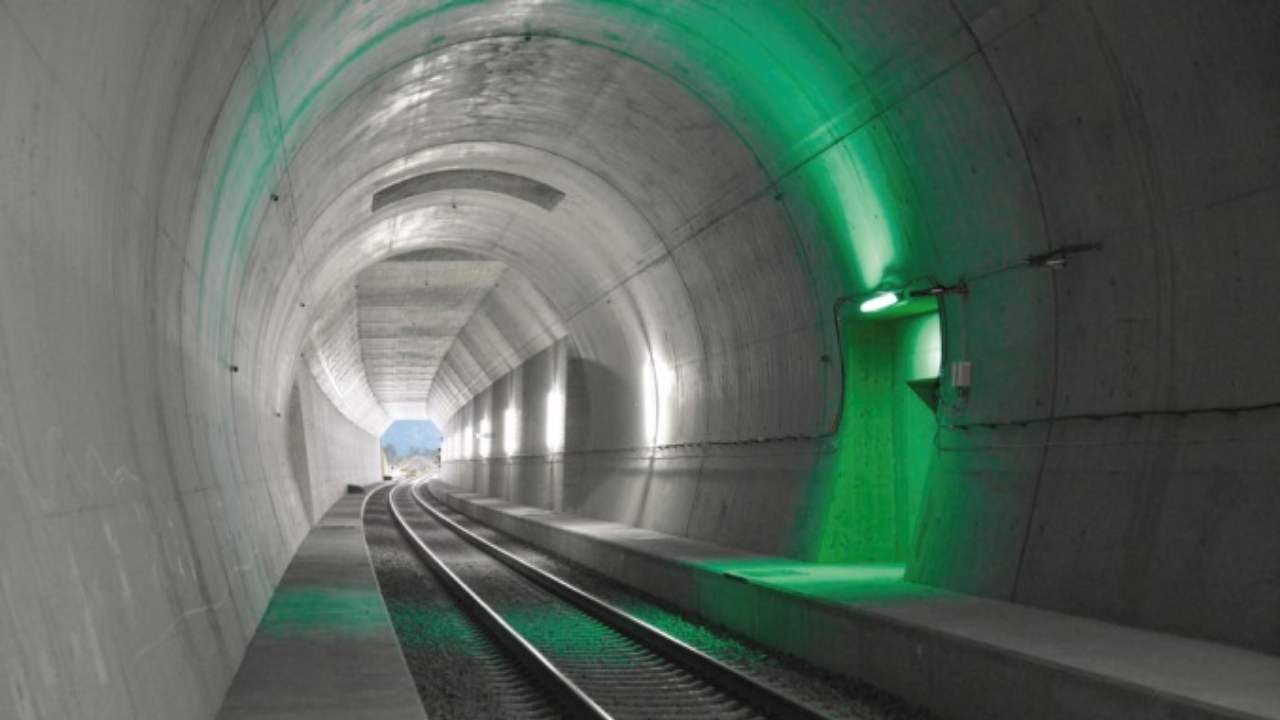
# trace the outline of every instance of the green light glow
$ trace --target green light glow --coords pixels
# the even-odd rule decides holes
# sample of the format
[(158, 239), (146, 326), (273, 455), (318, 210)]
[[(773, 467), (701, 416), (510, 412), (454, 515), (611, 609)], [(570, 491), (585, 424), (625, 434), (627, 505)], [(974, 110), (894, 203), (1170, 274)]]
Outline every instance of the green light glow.
[(467, 616), (456, 606), (445, 600), (436, 604), (423, 604), (415, 600), (406, 600), (393, 597), (388, 599), (387, 608), (402, 646), (406, 652), (445, 653), (457, 654), (467, 657), (483, 657), (489, 642)]
[(900, 300), (899, 294), (892, 292), (882, 292), (861, 303), (859, 308), (862, 313), (869, 314), (876, 313), (894, 306), (898, 304)]
[(806, 512), (799, 520), (794, 554), (803, 559), (826, 563), (903, 563), (911, 558), (925, 484), (934, 459), (935, 415), (907, 383), (937, 376), (941, 350), (939, 315), (935, 313), (884, 320), (879, 316), (854, 315), (843, 319), (842, 336), (845, 343), (846, 393), (841, 428), (829, 452), (822, 456), (810, 485)]
[(905, 581), (903, 564), (818, 564), (768, 557), (740, 557), (700, 561), (699, 566), (710, 571), (710, 575), (699, 574), (701, 601), (707, 608), (708, 616), (731, 627), (756, 627), (763, 636), (782, 635), (795, 632), (783, 622), (762, 628), (759, 623), (769, 618), (782, 616), (759, 612), (763, 590), (799, 596), (819, 601), (858, 605), (885, 605), (917, 600), (950, 597), (950, 593), (931, 587)]
[(386, 628), (386, 617), (381, 596), (376, 590), (356, 590), (319, 586), (282, 584), (274, 594), (260, 627), (261, 631), (274, 636), (317, 634), (368, 635), (378, 634)]

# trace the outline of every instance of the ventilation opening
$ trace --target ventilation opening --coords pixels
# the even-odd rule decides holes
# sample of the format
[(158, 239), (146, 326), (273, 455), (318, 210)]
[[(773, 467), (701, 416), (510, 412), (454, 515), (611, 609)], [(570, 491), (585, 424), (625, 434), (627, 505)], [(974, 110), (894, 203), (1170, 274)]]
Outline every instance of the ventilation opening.
[(523, 176), (498, 171), (482, 170), (450, 170), (419, 175), (396, 183), (376, 192), (372, 200), (372, 211), (375, 212), (388, 205), (428, 193), (455, 190), (478, 190), (506, 195), (536, 205), (550, 212), (566, 195), (554, 187)]

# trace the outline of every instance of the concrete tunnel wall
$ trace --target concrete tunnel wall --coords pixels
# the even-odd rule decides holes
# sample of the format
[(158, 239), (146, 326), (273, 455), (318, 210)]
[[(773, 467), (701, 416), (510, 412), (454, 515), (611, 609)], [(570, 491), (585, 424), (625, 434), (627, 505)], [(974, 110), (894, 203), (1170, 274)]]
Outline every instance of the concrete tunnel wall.
[(382, 476), (381, 448), (377, 437), (366, 432), (341, 413), (329, 400), (309, 374), (299, 372), (297, 391), (291, 399), (287, 418), (289, 449), (289, 469), (295, 481), (309, 522), (315, 524), (346, 490), (349, 483), (365, 485), (377, 480)]
[[(550, 367), (563, 363), (567, 406), (563, 479), (502, 481), (493, 491), (681, 533), (759, 550), (816, 558), (835, 517), (848, 526), (875, 520), (843, 495), (857, 476), (858, 447), (828, 434), (841, 396), (832, 302), (925, 277), (948, 283), (1066, 244), (1104, 243), (1060, 273), (1022, 271), (991, 275), (943, 302), (944, 361), (971, 360), (975, 387), (963, 395), (946, 386), (911, 578), (957, 590), (1280, 652), (1277, 418), (1269, 312), (1277, 303), (1280, 155), (1274, 4), (985, 0), (743, 4), (729, 17), (716, 4), (547, 3), (542, 5), (138, 0), (119, 4), (0, 1), (0, 488), (0, 643), (4, 648), (0, 709), (19, 717), (210, 717), (282, 570), (312, 520), (290, 462), (290, 395), (313, 359), (302, 356), (317, 303), (373, 261), (426, 246), (452, 247), (506, 262), (560, 314), (533, 337), (493, 320), (432, 405), (440, 418), (498, 409), (510, 386), (536, 399)], [(450, 168), (513, 171), (566, 192), (554, 213), (484, 190), (437, 192), (369, 214), (371, 193), (402, 178)], [(668, 383), (655, 441), (645, 427), (644, 373)], [(541, 409), (531, 401), (520, 424), (534, 432)]]

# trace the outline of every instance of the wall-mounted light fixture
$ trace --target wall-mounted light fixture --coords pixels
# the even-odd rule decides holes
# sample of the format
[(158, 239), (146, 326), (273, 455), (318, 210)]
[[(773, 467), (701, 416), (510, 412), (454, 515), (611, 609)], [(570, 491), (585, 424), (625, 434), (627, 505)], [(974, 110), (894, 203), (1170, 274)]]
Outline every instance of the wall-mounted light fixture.
[(902, 302), (902, 296), (897, 292), (886, 292), (882, 291), (875, 294), (861, 302), (859, 306), (860, 313), (869, 314), (873, 314), (884, 311), (897, 305)]
[(956, 294), (964, 295), (969, 290), (963, 282), (952, 285), (946, 285), (936, 282), (930, 286), (922, 289), (912, 289), (908, 286), (900, 289), (878, 291), (860, 300), (859, 309), (861, 313), (870, 315), (879, 313), (906, 305), (914, 300), (924, 298), (932, 298), (937, 299), (945, 295)]
[(858, 301), (860, 311), (864, 314), (875, 314), (904, 305), (918, 298), (940, 298), (947, 295), (967, 295), (969, 283), (980, 281), (1010, 271), (1022, 269), (1046, 269), (1057, 270), (1066, 267), (1071, 257), (1079, 254), (1100, 251), (1104, 247), (1099, 243), (1080, 243), (1065, 246), (1039, 254), (1028, 256), (1019, 261), (972, 275), (963, 275), (951, 286), (931, 279), (932, 285), (920, 289), (918, 283), (926, 278), (921, 278), (905, 283), (902, 287), (888, 290), (880, 289), (867, 296), (847, 296), (838, 299), (836, 303), (837, 314), (841, 303)]

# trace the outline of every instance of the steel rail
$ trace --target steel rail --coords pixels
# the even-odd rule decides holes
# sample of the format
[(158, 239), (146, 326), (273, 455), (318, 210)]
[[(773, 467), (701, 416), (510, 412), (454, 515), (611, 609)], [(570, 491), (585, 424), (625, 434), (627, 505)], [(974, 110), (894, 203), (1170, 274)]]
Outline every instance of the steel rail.
[(666, 660), (695, 674), (753, 708), (771, 717), (804, 720), (826, 720), (827, 716), (810, 706), (748, 676), (674, 637), (666, 632), (525, 561), (461, 526), (426, 503), (416, 490), (427, 483), (419, 481), (410, 493), (418, 505), (435, 519), (467, 541), (549, 592), (632, 639)]
[(450, 569), (440, 559), (411, 528), (395, 504), (395, 493), (406, 490), (417, 501), (417, 497), (409, 488), (397, 487), (388, 492), (388, 504), (399, 530), (428, 566), (455, 595), (461, 604), (494, 638), (497, 643), (506, 650), (559, 700), (572, 717), (584, 720), (613, 720), (612, 716), (602, 708), (571, 679), (565, 675), (513, 628)]

